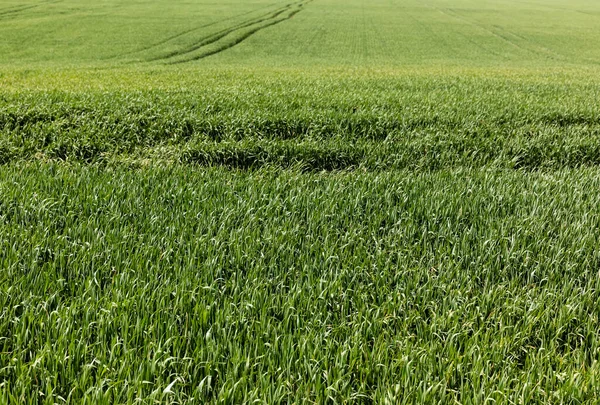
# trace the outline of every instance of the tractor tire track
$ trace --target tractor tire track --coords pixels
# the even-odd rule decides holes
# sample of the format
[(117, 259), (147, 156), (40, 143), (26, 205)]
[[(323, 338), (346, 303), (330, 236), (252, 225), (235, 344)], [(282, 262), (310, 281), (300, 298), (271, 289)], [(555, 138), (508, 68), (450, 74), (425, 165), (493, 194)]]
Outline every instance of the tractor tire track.
[[(500, 29), (496, 26), (495, 30), (490, 28), (470, 19), (460, 15), (456, 11), (449, 9), (442, 9), (434, 7), (440, 12), (450, 17), (471, 25), (480, 29), (511, 46), (527, 53), (533, 53), (546, 58), (559, 61), (569, 60), (562, 55), (561, 55), (547, 48), (533, 42), (521, 36), (512, 33), (504, 29)], [(511, 36), (517, 38), (527, 43), (530, 46), (523, 46), (509, 37)]]
[(158, 47), (176, 39), (200, 30), (206, 28), (231, 20), (251, 14), (272, 7), (279, 3), (274, 3), (252, 10), (248, 11), (232, 16), (216, 21), (189, 29), (183, 31), (173, 35), (153, 44), (133, 51), (117, 55), (110, 57), (111, 59), (119, 57), (132, 55), (154, 49)]
[[(524, 41), (541, 50), (555, 55), (554, 60), (561, 61), (572, 61), (573, 59), (558, 53), (544, 46), (538, 42), (524, 37), (508, 31), (498, 26), (493, 26), (500, 31), (506, 32)], [(533, 6), (542, 7), (548, 10), (564, 12), (569, 12), (599, 18), (600, 16), (600, 12), (588, 11), (583, 10), (549, 6), (544, 4), (529, 2), (523, 2)], [(593, 59), (583, 57), (582, 59), (580, 56), (579, 61), (596, 65), (600, 64), (600, 61)], [(511, 3), (523, 4), (523, 3), (512, 0)]]
[[(204, 38), (195, 44), (181, 50), (164, 55), (160, 57), (149, 59), (149, 61), (157, 61), (183, 57), (183, 60), (178, 60), (170, 62), (170, 64), (181, 63), (193, 60), (197, 60), (220, 52), (238, 44), (260, 30), (280, 23), (291, 18), (302, 10), (303, 6), (313, 0), (306, 1), (302, 0), (294, 3), (290, 3), (281, 8), (251, 20), (238, 24), (233, 27), (219, 31)], [(195, 56), (188, 56), (203, 48), (216, 43), (226, 37), (247, 28), (252, 28), (236, 39), (213, 50), (205, 52)], [(280, 16), (288, 11), (290, 13), (280, 19)]]
[(596, 17), (600, 17), (600, 11), (591, 11), (576, 9), (557, 7), (535, 2), (525, 1), (507, 0), (512, 3), (521, 5), (526, 4), (537, 7), (542, 7), (549, 10), (559, 11), (563, 11), (586, 15)]
[(503, 42), (507, 43), (511, 46), (526, 52), (530, 52), (530, 50), (524, 48), (517, 43), (504, 37), (504, 36), (499, 35), (494, 31), (486, 27), (472, 21), (471, 20), (460, 15), (450, 9), (442, 9), (435, 7), (439, 12), (447, 16), (480, 29)]
[(19, 6), (15, 6), (0, 10), (0, 19), (6, 19), (19, 14), (22, 12), (40, 7), (46, 5), (60, 2), (63, 0), (52, 0), (50, 1), (45, 1), (41, 3), (26, 5)]
[(37, 5), (20, 6), (12, 7), (11, 8), (0, 11), (0, 18), (5, 18), (3, 17), (8, 16), (20, 13), (20, 12), (39, 7), (39, 5), (35, 4)]
[[(480, 50), (486, 54), (505, 59), (503, 55), (491, 49), (472, 39), (472, 38), (456, 29), (452, 32), (462, 37), (465, 41), (473, 45)], [(446, 45), (443, 47), (456, 50), (453, 45), (446, 40), (445, 36), (441, 36), (437, 33), (433, 33), (433, 37), (437, 42)], [(418, 23), (424, 33), (425, 29), (426, 30), (432, 31), (430, 25), (424, 23), (413, 16), (411, 16), (412, 20)], [(452, 16), (444, 12), (438, 8), (427, 4), (426, 6), (448, 17), (454, 18), (456, 19), (457, 17)]]
[(233, 47), (237, 45), (256, 33), (262, 30), (288, 20), (292, 18), (302, 10), (302, 5), (300, 5), (298, 9), (293, 10), (286, 16), (280, 19), (268, 22), (258, 27), (256, 27), (246, 32), (231, 42), (224, 44), (216, 49), (209, 51), (205, 52), (200, 55), (185, 59), (180, 61), (172, 62), (169, 64), (176, 64), (185, 63), (202, 59), (217, 54)]
[(233, 26), (211, 34), (202, 38), (196, 43), (181, 50), (174, 51), (160, 56), (148, 59), (148, 61), (154, 61), (163, 60), (182, 55), (187, 54), (215, 42), (229, 34), (237, 30), (261, 23), (271, 18), (275, 18), (276, 17), (290, 8), (297, 3), (290, 3), (278, 9), (249, 20), (241, 22)]

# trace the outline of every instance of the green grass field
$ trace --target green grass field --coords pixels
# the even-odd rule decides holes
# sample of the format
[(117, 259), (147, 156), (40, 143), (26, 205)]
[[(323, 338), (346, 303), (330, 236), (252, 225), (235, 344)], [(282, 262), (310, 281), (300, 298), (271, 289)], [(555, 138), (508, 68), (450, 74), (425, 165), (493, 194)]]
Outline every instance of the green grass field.
[(421, 404), (591, 404), (600, 402), (600, 46), (600, 3), (590, 0), (259, 0), (216, 2), (205, 0), (0, 0), (0, 404), (300, 403)]

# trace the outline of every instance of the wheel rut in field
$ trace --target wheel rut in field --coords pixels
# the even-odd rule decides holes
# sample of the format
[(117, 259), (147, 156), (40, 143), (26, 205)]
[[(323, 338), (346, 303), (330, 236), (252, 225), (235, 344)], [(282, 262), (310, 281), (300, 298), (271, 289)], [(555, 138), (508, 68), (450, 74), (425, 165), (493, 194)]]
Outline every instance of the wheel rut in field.
[(166, 59), (191, 53), (203, 47), (214, 43), (233, 32), (265, 21), (271, 18), (275, 18), (290, 8), (290, 4), (250, 20), (245, 21), (233, 26), (211, 34), (202, 38), (197, 42), (181, 50), (171, 52), (156, 58), (153, 58), (149, 60), (157, 60)]
[(508, 45), (523, 52), (537, 55), (541, 57), (561, 61), (567, 60), (567, 58), (548, 48), (534, 42), (522, 36), (507, 30), (497, 25), (489, 27), (479, 22), (469, 18), (463, 15), (456, 10), (451, 8), (442, 8), (430, 6), (439, 12), (451, 18), (477, 28), (485, 32), (498, 40), (503, 42)]
[[(487, 25), (464, 15), (458, 9), (448, 8), (441, 8), (430, 5), (428, 6), (447, 16), (477, 28), (485, 32), (493, 37), (522, 52), (538, 56), (539, 57), (560, 62), (570, 62), (572, 58), (537, 41), (509, 30), (497, 24)], [(577, 58), (582, 62), (596, 65), (600, 64), (598, 60), (583, 57)], [(548, 9), (577, 12), (582, 12), (579, 10), (565, 9), (543, 6)]]
[(0, 19), (9, 19), (14, 16), (18, 16), (22, 12), (40, 7), (46, 5), (60, 2), (61, 0), (51, 0), (49, 1), (44, 1), (40, 3), (26, 5), (16, 6), (0, 9)]
[(189, 62), (205, 58), (209, 56), (217, 54), (235, 46), (259, 31), (290, 19), (300, 12), (311, 0), (300, 0), (286, 5), (270, 12), (246, 21), (241, 22), (233, 26), (211, 34), (200, 39), (195, 43), (188, 46), (182, 49), (148, 59), (148, 61), (162, 61), (168, 64), (176, 64)]
[(193, 33), (205, 28), (213, 26), (241, 17), (272, 7), (276, 4), (269, 4), (269, 5), (248, 11), (209, 23), (187, 29), (178, 33), (163, 39), (150, 45), (128, 52), (116, 55), (111, 58), (137, 54), (155, 49), (162, 45), (168, 44), (170, 42), (174, 40)]

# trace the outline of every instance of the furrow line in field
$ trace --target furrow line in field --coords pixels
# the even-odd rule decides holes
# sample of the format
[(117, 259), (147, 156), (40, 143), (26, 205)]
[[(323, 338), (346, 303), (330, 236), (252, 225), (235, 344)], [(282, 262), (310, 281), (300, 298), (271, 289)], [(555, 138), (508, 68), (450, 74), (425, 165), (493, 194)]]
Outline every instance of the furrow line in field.
[(19, 14), (20, 12), (39, 7), (39, 5), (31, 5), (27, 6), (23, 6), (9, 10), (1, 12), (0, 13), (0, 18), (4, 19), (8, 16), (13, 16), (11, 15)]
[(235, 46), (242, 42), (254, 34), (264, 29), (278, 24), (292, 18), (301, 11), (301, 7), (292, 11), (288, 15), (283, 18), (265, 23), (248, 31), (243, 33), (242, 35), (230, 42), (224, 44), (213, 50), (208, 51), (201, 54), (181, 61), (173, 62), (173, 64), (190, 62), (195, 60), (199, 60), (216, 54), (222, 52)]
[[(542, 56), (544, 56), (554, 60), (563, 62), (570, 61), (570, 58), (544, 46), (536, 41), (515, 33), (497, 25), (492, 25), (491, 30), (495, 32), (499, 35), (504, 37), (506, 35), (511, 36), (523, 41), (529, 45), (529, 47), (523, 48)], [(599, 64), (600, 62), (596, 60), (587, 58), (583, 57), (585, 58), (580, 58), (581, 61), (594, 64)], [(563, 9), (566, 11), (568, 9)]]
[(542, 7), (548, 10), (567, 12), (582, 14), (595, 17), (600, 17), (600, 12), (597, 12), (577, 9), (567, 8), (552, 6), (540, 3), (528, 2), (512, 0), (508, 0), (512, 3), (521, 5), (526, 4), (537, 7)]
[[(552, 50), (534, 43), (530, 40), (518, 35), (512, 33), (496, 26), (496, 29), (489, 28), (477, 22), (463, 16), (450, 9), (442, 9), (435, 7), (438, 11), (448, 16), (476, 27), (486, 32), (496, 38), (522, 51), (529, 53), (533, 53), (553, 60), (566, 61), (565, 57), (557, 53)], [(523, 46), (509, 37), (511, 36), (518, 38), (527, 43), (530, 46)]]
[(10, 18), (10, 16), (18, 15), (19, 13), (42, 6), (48, 4), (57, 3), (63, 0), (55, 0), (53, 1), (45, 1), (41, 3), (21, 6), (16, 6), (0, 10), (0, 19)]
[(25, 7), (31, 7), (36, 5), (21, 5), (19, 6), (9, 6), (0, 8), (0, 15), (8, 14), (13, 12), (18, 11), (24, 8)]
[(161, 56), (148, 59), (148, 61), (152, 61), (165, 60), (194, 52), (201, 48), (214, 43), (233, 32), (276, 18), (283, 13), (295, 5), (301, 4), (301, 2), (294, 3), (290, 3), (272, 12), (270, 12), (256, 18), (242, 22), (238, 24), (209, 35), (201, 39), (196, 43), (181, 50), (174, 51)]
[(449, 9), (442, 9), (435, 7), (439, 12), (445, 15), (460, 21), (476, 27), (481, 29), (496, 38), (510, 45), (523, 51), (530, 52), (530, 50), (523, 47), (511, 40), (500, 35), (495, 32), (472, 21), (456, 13)]
[(129, 52), (117, 55), (112, 58), (136, 54), (153, 49), (189, 34), (200, 30), (206, 28), (228, 21), (254, 13), (267, 8), (273, 7), (277, 3), (273, 3), (253, 10), (248, 11), (232, 16), (216, 21), (199, 26), (188, 29), (168, 37), (160, 41), (148, 46)]

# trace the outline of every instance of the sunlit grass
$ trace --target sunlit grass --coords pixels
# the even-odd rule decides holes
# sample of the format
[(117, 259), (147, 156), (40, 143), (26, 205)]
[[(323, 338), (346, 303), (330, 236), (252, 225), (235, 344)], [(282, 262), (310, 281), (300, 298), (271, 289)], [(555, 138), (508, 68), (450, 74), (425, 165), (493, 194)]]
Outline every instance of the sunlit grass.
[(182, 167), (137, 169), (35, 164), (5, 167), (1, 174), (2, 293), (3, 308), (1, 348), (3, 392), (17, 401), (60, 400), (116, 403), (141, 398), (146, 400), (260, 402), (366, 399), (396, 402), (515, 400), (525, 396), (536, 402), (560, 402), (568, 399), (591, 400), (597, 394), (598, 268), (599, 200), (593, 190), (600, 186), (597, 170), (556, 171), (549, 174), (458, 170), (428, 174), (405, 172), (378, 174), (303, 174), (277, 171), (237, 172)]
[(0, 404), (264, 403), (465, 404), (599, 403), (600, 267), (600, 63), (599, 5), (585, 0), (532, 2), (355, 0), (193, 2), (174, 0), (89, 2), (81, 0), (0, 1)]

